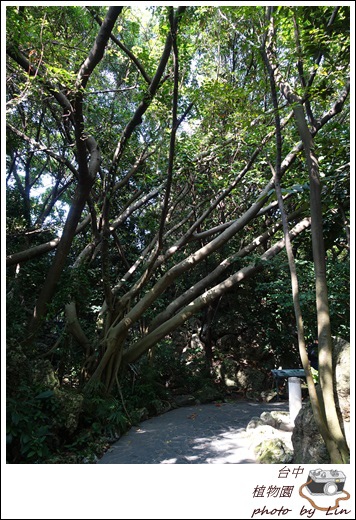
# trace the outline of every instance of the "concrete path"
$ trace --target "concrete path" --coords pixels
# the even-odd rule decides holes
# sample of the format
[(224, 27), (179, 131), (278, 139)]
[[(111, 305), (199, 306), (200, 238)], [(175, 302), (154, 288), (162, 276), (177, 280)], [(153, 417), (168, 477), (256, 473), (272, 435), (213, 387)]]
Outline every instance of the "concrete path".
[(250, 442), (245, 433), (246, 426), (252, 417), (258, 416), (265, 411), (280, 410), (288, 411), (287, 403), (279, 402), (270, 404), (241, 401), (240, 402), (207, 404), (179, 408), (145, 421), (138, 426), (132, 428), (115, 443), (111, 447), (97, 463), (102, 464), (257, 464), (253, 451), (249, 448)]

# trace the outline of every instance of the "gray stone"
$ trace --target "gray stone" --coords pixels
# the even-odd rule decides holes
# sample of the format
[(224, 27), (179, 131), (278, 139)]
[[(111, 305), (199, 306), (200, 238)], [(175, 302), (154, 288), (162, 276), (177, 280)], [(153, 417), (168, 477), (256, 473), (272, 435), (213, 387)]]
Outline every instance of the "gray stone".
[(265, 379), (266, 377), (264, 373), (257, 369), (247, 367), (241, 369), (237, 372), (236, 377), (238, 385), (242, 390), (246, 391), (255, 392), (259, 394), (263, 390), (265, 383)]
[(172, 408), (169, 402), (168, 401), (154, 400), (150, 403), (152, 410), (153, 408), (153, 412), (158, 415), (161, 414), (168, 412)]
[[(317, 428), (314, 418), (310, 402), (306, 402), (303, 406), (296, 418), (292, 438), (294, 453), (294, 463), (321, 464), (330, 463), (330, 458), (323, 440)], [(333, 360), (334, 390), (336, 397), (336, 405), (341, 424), (348, 442), (350, 433), (350, 344), (341, 338), (333, 338)]]
[(192, 405), (196, 403), (196, 398), (192, 395), (179, 395), (174, 397), (174, 401), (177, 406), (185, 406)]
[(219, 377), (224, 383), (226, 387), (233, 388), (238, 388), (237, 373), (239, 368), (239, 364), (235, 359), (227, 358), (222, 361), (219, 367), (215, 367), (217, 377)]
[(289, 412), (277, 410), (272, 410), (271, 413), (272, 418), (276, 421), (276, 425), (275, 427), (283, 431), (292, 431), (294, 427), (294, 425), (290, 423), (290, 416)]
[(277, 392), (274, 390), (269, 390), (267, 391), (262, 391), (260, 395), (263, 401), (268, 403), (275, 399), (277, 396)]
[(209, 386), (205, 386), (195, 392), (193, 393), (200, 403), (208, 403), (213, 401), (222, 399), (222, 394), (216, 388)]
[(255, 447), (255, 452), (256, 458), (259, 463), (264, 464), (274, 464), (289, 463), (293, 461), (293, 450), (287, 447), (283, 440), (278, 438), (274, 439), (268, 439), (263, 441)]
[(294, 452), (294, 463), (321, 464), (330, 464), (330, 458), (323, 440), (317, 428), (314, 418), (310, 402), (306, 402), (296, 417), (294, 429), (292, 435), (292, 440)]
[(270, 438), (276, 438), (279, 434), (278, 430), (277, 430), (271, 426), (264, 423), (259, 419), (260, 423), (256, 425), (254, 429), (250, 428), (252, 429), (251, 435), (252, 434), (254, 439), (259, 441), (260, 439), (265, 438), (263, 439)]
[(273, 428), (277, 428), (278, 426), (278, 420), (274, 417), (272, 416), (271, 412), (263, 412), (260, 417), (260, 418), (262, 421), (264, 423), (273, 427)]
[(135, 409), (134, 412), (134, 422), (138, 422), (146, 420), (149, 418), (149, 413), (146, 407), (141, 407), (143, 408)]
[(267, 412), (263, 412), (260, 417), (264, 424), (272, 426), (273, 428), (280, 429), (284, 431), (291, 431), (293, 428), (290, 422), (290, 417), (289, 412), (282, 412), (277, 410), (275, 411)]
[(83, 464), (97, 464), (99, 459), (98, 458), (96, 455), (92, 455), (88, 457), (85, 457), (82, 461)]
[(256, 417), (251, 418), (246, 428), (246, 430), (249, 430), (257, 428), (258, 426), (262, 426), (266, 424), (261, 419), (261, 418), (256, 416)]
[(254, 417), (250, 420), (249, 427), (246, 428), (245, 436), (248, 436), (250, 449), (254, 451), (258, 463), (272, 464), (285, 463), (290, 463), (293, 459), (293, 448), (291, 440), (291, 432), (283, 431), (263, 422), (261, 418), (263, 415), (265, 419), (270, 420), (273, 418), (271, 414), (266, 415), (263, 413), (260, 418)]
[(60, 384), (57, 376), (56, 375), (52, 365), (49, 360), (37, 360), (33, 368), (33, 372), (32, 374), (34, 382), (45, 388), (54, 389), (59, 388)]
[(337, 395), (336, 404), (341, 425), (349, 445), (350, 438), (350, 343), (340, 338), (337, 337), (333, 339), (333, 356), (334, 378), (334, 391)]

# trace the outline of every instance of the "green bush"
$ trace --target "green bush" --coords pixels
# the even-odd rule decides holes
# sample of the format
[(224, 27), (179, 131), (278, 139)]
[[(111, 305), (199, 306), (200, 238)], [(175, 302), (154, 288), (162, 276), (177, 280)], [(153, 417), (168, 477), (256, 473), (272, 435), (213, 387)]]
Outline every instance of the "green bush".
[(118, 438), (129, 426), (129, 422), (123, 411), (119, 402), (114, 398), (91, 397), (87, 398), (80, 394), (65, 390), (43, 390), (39, 392), (27, 386), (20, 388), (16, 397), (9, 398), (7, 402), (7, 463), (82, 463), (84, 458), (92, 459), (95, 454), (101, 454), (104, 446), (108, 440)]
[(59, 410), (59, 404), (52, 390), (43, 390), (32, 388), (26, 385), (20, 387), (16, 398), (12, 397), (8, 398), (7, 403), (7, 419), (6, 432), (7, 454), (7, 462), (12, 463), (33, 463), (40, 462), (48, 457), (55, 448), (57, 443), (54, 433), (51, 429), (51, 425)]

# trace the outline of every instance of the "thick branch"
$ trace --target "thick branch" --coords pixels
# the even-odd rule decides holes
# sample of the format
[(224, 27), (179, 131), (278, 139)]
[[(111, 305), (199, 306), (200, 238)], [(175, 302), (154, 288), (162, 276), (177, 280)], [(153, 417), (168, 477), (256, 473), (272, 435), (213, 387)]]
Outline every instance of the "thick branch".
[[(125, 128), (115, 151), (111, 168), (109, 173), (113, 173), (117, 164), (121, 157), (127, 142), (131, 136), (136, 127), (142, 123), (142, 117), (150, 105), (154, 96), (157, 91), (164, 71), (169, 58), (172, 46), (172, 36), (170, 31), (167, 36), (164, 49), (158, 66), (155, 74), (151, 82), (146, 95), (139, 105), (130, 121)], [(183, 7), (178, 7), (176, 14), (176, 18), (187, 8)]]
[[(20, 263), (20, 264), (27, 261), (42, 255), (56, 248), (60, 242), (60, 238), (54, 238), (54, 239), (45, 243), (17, 253), (15, 253), (6, 257), (6, 267)], [(89, 224), (91, 218), (89, 214), (76, 228), (75, 235), (79, 233)]]
[(177, 122), (178, 93), (179, 77), (179, 64), (178, 57), (177, 36), (176, 32), (177, 28), (174, 22), (173, 9), (171, 9), (169, 18), (170, 22), (172, 42), (173, 54), (174, 80), (172, 106), (172, 119), (170, 140), (166, 187), (161, 216), (158, 234), (158, 248), (162, 248), (163, 233), (168, 210), (169, 199), (171, 190), (173, 174), (173, 167), (175, 151), (175, 147), (176, 135), (178, 127)]
[(114, 185), (112, 189), (112, 193), (113, 193), (124, 186), (129, 180), (137, 171), (138, 169), (144, 162), (147, 159), (152, 155), (153, 155), (155, 151), (152, 151), (147, 153), (144, 151), (136, 161), (125, 176), (119, 182)]
[[(152, 80), (146, 72), (142, 64), (134, 54), (117, 38), (111, 33), (110, 38), (120, 49), (124, 51), (137, 68), (146, 82), (150, 85)], [(101, 27), (102, 21), (100, 18), (92, 9), (88, 8), (91, 14), (95, 20)]]
[(36, 303), (32, 320), (30, 326), (30, 335), (32, 339), (40, 324), (41, 319), (45, 316), (48, 304), (54, 295), (57, 284), (61, 275), (67, 259), (81, 214), (89, 196), (95, 177), (100, 165), (100, 152), (95, 140), (89, 136), (85, 143), (89, 151), (90, 155), (89, 165), (86, 166), (87, 174), (84, 178), (80, 175), (79, 181), (74, 196), (66, 221), (60, 241), (58, 245), (54, 259)]
[(68, 326), (69, 331), (77, 341), (84, 351), (87, 357), (90, 355), (91, 349), (91, 345), (80, 324), (77, 315), (75, 301), (65, 305), (65, 310)]
[[(163, 311), (154, 319), (149, 328), (150, 332), (169, 319), (182, 307), (198, 296), (200, 294), (238, 260), (248, 255), (258, 247), (263, 244), (264, 244), (282, 227), (282, 223), (277, 223), (264, 233), (256, 238), (249, 244), (236, 253), (225, 259), (212, 271), (205, 277), (178, 297), (174, 301), (169, 304), (167, 308)], [(289, 220), (292, 221), (301, 213), (301, 209), (289, 215)]]
[(54, 97), (61, 106), (71, 115), (73, 108), (70, 102), (66, 96), (61, 92), (64, 90), (63, 87), (57, 88), (48, 81), (43, 79), (46, 73), (42, 75), (36, 68), (32, 66), (25, 56), (20, 52), (20, 50), (12, 45), (9, 45), (6, 49), (7, 54), (30, 76), (35, 76), (40, 79), (46, 88)]
[(154, 286), (151, 290), (147, 292), (137, 305), (126, 315), (124, 320), (110, 330), (110, 336), (116, 336), (121, 335), (122, 331), (128, 329), (134, 323), (159, 295), (163, 293), (167, 287), (171, 285), (176, 278), (191, 269), (205, 258), (215, 251), (219, 249), (250, 221), (264, 204), (267, 198), (267, 194), (272, 186), (270, 182), (260, 195), (258, 199), (235, 223), (213, 240), (171, 268)]
[[(270, 73), (272, 93), (275, 92), (274, 84), (276, 79), (284, 96), (292, 106), (297, 128), (303, 144), (309, 176), (310, 190), (311, 223), (313, 258), (314, 259), (317, 315), (319, 347), (319, 374), (325, 407), (326, 419), (326, 429), (321, 419), (320, 409), (314, 401), (316, 396), (315, 392), (311, 393), (314, 415), (321, 433), (327, 445), (332, 462), (347, 462), (349, 451), (341, 429), (336, 409), (332, 376), (332, 342), (326, 278), (325, 251), (323, 236), (323, 225), (320, 181), (318, 159), (316, 155), (312, 134), (309, 129), (304, 113), (302, 101), (295, 93), (291, 87), (283, 78), (278, 68), (271, 65), (274, 57), (268, 46), (265, 54)], [(302, 321), (300, 311), (298, 307), (299, 300), (295, 297), (294, 301), (296, 312), (299, 322), (298, 334), (301, 352), (304, 356), (304, 340), (301, 336)], [(296, 278), (294, 273), (293, 258), (289, 256), (294, 295), (298, 295)], [(276, 187), (280, 192), (278, 175), (276, 175)], [(281, 211), (283, 216), (283, 206), (280, 193), (279, 195)], [(308, 389), (313, 389), (313, 385), (309, 386), (311, 377), (309, 373)], [(271, 26), (273, 26), (273, 18), (271, 18)], [(286, 250), (291, 252), (291, 247)]]
[(78, 73), (76, 84), (77, 89), (80, 87), (85, 88), (86, 85), (91, 74), (103, 57), (105, 48), (111, 35), (111, 32), (115, 24), (118, 17), (124, 7), (109, 7), (105, 18), (101, 26), (93, 46), (87, 58), (82, 65)]
[[(284, 238), (264, 253), (261, 257), (262, 262), (256, 265), (251, 265), (240, 270), (219, 284), (210, 289), (192, 302), (179, 312), (179, 314), (170, 319), (135, 344), (123, 354), (123, 363), (131, 363), (135, 361), (145, 352), (154, 345), (161, 339), (181, 325), (206, 306), (234, 286), (252, 276), (263, 269), (266, 262), (278, 254), (284, 247)], [(308, 217), (294, 227), (294, 236), (296, 236), (305, 229), (310, 226), (310, 220)]]
[(64, 164), (73, 174), (78, 179), (78, 173), (77, 169), (73, 166), (69, 160), (55, 153), (50, 149), (44, 145), (34, 139), (29, 137), (9, 123), (7, 123), (6, 126), (9, 130), (29, 144), (35, 149), (48, 155), (53, 158), (61, 164)]
[(145, 194), (132, 204), (125, 210), (120, 214), (120, 216), (113, 220), (109, 227), (110, 232), (116, 229), (135, 211), (141, 207), (147, 202), (152, 199), (156, 197), (160, 192), (164, 184), (162, 184), (156, 188), (152, 190), (147, 194)]

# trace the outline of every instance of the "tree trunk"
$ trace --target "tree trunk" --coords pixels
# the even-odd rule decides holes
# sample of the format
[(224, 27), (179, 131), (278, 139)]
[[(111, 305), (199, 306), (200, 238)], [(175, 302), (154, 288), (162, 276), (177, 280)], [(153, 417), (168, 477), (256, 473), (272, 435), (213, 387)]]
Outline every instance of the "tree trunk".
[(318, 160), (315, 153), (313, 139), (310, 133), (304, 114), (302, 106), (299, 104), (294, 107), (294, 111), (300, 136), (303, 142), (309, 175), (310, 187), (311, 224), (313, 257), (314, 261), (317, 317), (319, 352), (319, 374), (326, 415), (328, 430), (338, 447), (341, 457), (338, 461), (331, 460), (336, 463), (347, 463), (349, 459), (349, 450), (341, 428), (337, 412), (333, 387), (332, 352), (332, 342), (326, 273), (325, 250), (323, 236), (323, 225), (319, 168)]
[[(330, 454), (332, 463), (346, 463), (349, 459), (349, 450), (338, 419), (333, 387), (332, 354), (332, 344), (326, 275), (325, 252), (323, 237), (323, 225), (319, 168), (312, 135), (309, 129), (304, 112), (302, 101), (293, 91), (289, 84), (283, 80), (277, 66), (271, 49), (274, 38), (274, 24), (272, 14), (274, 8), (268, 8), (270, 19), (270, 27), (266, 36), (267, 45), (266, 52), (268, 57), (267, 61), (273, 75), (277, 79), (281, 92), (292, 108), (300, 137), (303, 144), (309, 176), (311, 217), (312, 244), (315, 274), (316, 301), (319, 348), (319, 374), (323, 398), (325, 406), (327, 429), (333, 441), (337, 446), (337, 451), (332, 447)], [(330, 442), (326, 446), (330, 449)]]

